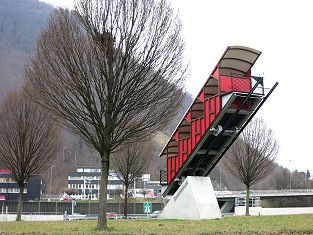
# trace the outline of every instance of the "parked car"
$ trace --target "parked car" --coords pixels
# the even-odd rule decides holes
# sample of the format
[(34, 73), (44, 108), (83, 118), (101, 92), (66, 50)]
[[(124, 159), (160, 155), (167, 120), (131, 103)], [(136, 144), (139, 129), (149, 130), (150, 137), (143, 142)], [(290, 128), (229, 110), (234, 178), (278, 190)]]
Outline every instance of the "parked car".
[(120, 217), (119, 214), (118, 214), (114, 212), (110, 212), (106, 213), (107, 220), (108, 219), (116, 219)]
[(60, 201), (69, 201), (76, 200), (76, 198), (69, 195), (65, 193), (64, 193), (62, 197), (61, 199), (60, 197)]
[(84, 220), (86, 219), (86, 215), (79, 213), (75, 213), (71, 214), (68, 215), (66, 213), (64, 216), (64, 220)]
[(161, 212), (161, 210), (156, 210), (158, 211), (155, 211), (148, 215), (149, 218), (158, 218), (158, 217)]

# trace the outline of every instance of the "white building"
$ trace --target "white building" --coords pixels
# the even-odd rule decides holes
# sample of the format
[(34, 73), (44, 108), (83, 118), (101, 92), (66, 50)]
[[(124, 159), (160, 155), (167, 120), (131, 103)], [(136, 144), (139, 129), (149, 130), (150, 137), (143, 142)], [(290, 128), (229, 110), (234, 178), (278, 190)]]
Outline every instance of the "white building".
[[(101, 169), (98, 167), (77, 167), (76, 172), (70, 172), (68, 178), (68, 188), (70, 189), (77, 190), (78, 193), (75, 194), (75, 197), (83, 200), (86, 199), (96, 200), (99, 198), (99, 194), (101, 174)], [(122, 181), (118, 178), (116, 173), (110, 170), (109, 174), (108, 191), (107, 198), (113, 198), (122, 193), (123, 187)]]

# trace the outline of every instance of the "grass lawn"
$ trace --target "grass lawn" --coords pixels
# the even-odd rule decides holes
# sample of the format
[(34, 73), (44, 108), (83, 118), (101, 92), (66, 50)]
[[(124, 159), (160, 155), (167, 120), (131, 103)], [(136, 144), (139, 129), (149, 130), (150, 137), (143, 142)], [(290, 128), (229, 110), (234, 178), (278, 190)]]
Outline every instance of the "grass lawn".
[(0, 234), (34, 234), (38, 235), (47, 234), (102, 234), (157, 234), (221, 234), (225, 235), (232, 234), (313, 234), (313, 214), (311, 215), (295, 215), (281, 216), (241, 217), (228, 217), (218, 220), (186, 221), (178, 220), (159, 220), (155, 219), (139, 220), (110, 220), (108, 224), (109, 228), (107, 232), (99, 232), (96, 228), (96, 221), (71, 221), (49, 222), (0, 222)]

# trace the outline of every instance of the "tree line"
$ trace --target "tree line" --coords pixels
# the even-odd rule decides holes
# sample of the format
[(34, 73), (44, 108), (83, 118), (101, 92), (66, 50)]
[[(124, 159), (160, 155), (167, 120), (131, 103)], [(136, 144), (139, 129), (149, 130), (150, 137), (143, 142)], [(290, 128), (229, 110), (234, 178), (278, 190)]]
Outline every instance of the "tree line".
[[(34, 54), (26, 68), (25, 77), (26, 82), (21, 93), (26, 94), (26, 100), (42, 109), (56, 123), (82, 139), (85, 143), (98, 152), (101, 165), (101, 173), (98, 227), (101, 231), (107, 228), (106, 210), (108, 175), (112, 153), (123, 152), (127, 144), (141, 142), (150, 137), (158, 130), (164, 127), (179, 110), (184, 94), (183, 88), (187, 67), (183, 59), (184, 49), (184, 42), (181, 36), (181, 21), (167, 2), (163, 0), (159, 1), (152, 0), (136, 1), (102, 1), (82, 0), (76, 2), (75, 10), (71, 11), (59, 8), (54, 11), (49, 18), (47, 27), (39, 37)], [(35, 147), (31, 147), (35, 139), (48, 140), (47, 136), (53, 136), (48, 133), (37, 136), (35, 131), (33, 137), (27, 131), (23, 134), (19, 128), (17, 132), (20, 140), (12, 136), (13, 144), (20, 144), (17, 152), (15, 146), (5, 146), (0, 156), (5, 159), (10, 154), (20, 159), (12, 164), (7, 160), (5, 167), (13, 172), (13, 176), (21, 188), (36, 171), (22, 169), (20, 172), (15, 166), (33, 165), (32, 159), (36, 150), (40, 150), (44, 147), (36, 142)], [(45, 149), (52, 150), (57, 146), (57, 141), (52, 141)], [(47, 161), (41, 161), (38, 171), (48, 167)], [(25, 178), (20, 182), (17, 176), (17, 172), (23, 174)], [(18, 209), (17, 221), (21, 219), (21, 209)], [(28, 112), (28, 118), (35, 120), (32, 112)], [(39, 154), (46, 157), (54, 155), (53, 151), (49, 154)], [(37, 126), (44, 132), (50, 128)], [(23, 121), (28, 119), (14, 112)], [(6, 132), (1, 132), (3, 138), (7, 137)], [(26, 122), (25, 129), (30, 127)], [(46, 123), (47, 118), (41, 122)]]

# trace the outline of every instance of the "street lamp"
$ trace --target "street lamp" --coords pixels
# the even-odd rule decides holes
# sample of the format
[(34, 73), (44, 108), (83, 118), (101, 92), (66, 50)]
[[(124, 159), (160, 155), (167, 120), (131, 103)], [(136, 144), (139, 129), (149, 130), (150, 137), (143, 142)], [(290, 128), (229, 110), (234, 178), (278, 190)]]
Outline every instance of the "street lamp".
[(98, 199), (99, 201), (100, 191), (100, 176), (98, 176)]
[(221, 170), (222, 170), (220, 165), (219, 167), (219, 190), (222, 191), (221, 178)]
[(50, 200), (51, 198), (51, 192), (52, 178), (52, 168), (54, 167), (53, 164), (50, 168), (50, 186), (49, 184), (50, 192)]
[(84, 176), (83, 179), (83, 200), (85, 200), (85, 195), (86, 185), (86, 181), (85, 183), (86, 179), (86, 176)]
[(291, 160), (289, 160), (290, 162), (290, 178), (289, 176), (290, 180), (289, 178), (290, 182), (290, 191), (291, 189), (291, 172), (292, 174), (291, 167)]
[(7, 196), (6, 194), (6, 200), (10, 200), (8, 199), (8, 195), (9, 181), (9, 176), (8, 174), (6, 179), (7, 185), (6, 192)]
[[(84, 176), (83, 181), (83, 195), (84, 193), (83, 197), (84, 201), (86, 198), (86, 183), (89, 184), (93, 181), (91, 180), (86, 180), (86, 176)], [(88, 194), (90, 194), (90, 190), (89, 188)]]

